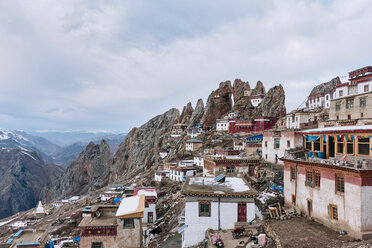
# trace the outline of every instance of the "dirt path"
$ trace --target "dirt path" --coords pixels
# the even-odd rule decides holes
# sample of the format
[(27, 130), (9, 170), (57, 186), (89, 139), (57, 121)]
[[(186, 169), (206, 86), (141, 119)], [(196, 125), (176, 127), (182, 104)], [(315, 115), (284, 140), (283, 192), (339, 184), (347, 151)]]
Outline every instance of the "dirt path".
[(296, 217), (289, 220), (279, 221), (281, 220), (270, 220), (268, 223), (269, 227), (273, 229), (278, 236), (281, 242), (282, 248), (324, 248), (331, 248), (335, 247), (340, 248), (347, 248), (351, 247), (355, 248), (370, 247), (365, 245), (371, 244), (372, 240), (366, 241), (358, 241), (348, 236), (342, 236), (337, 232), (328, 228), (323, 225), (313, 221), (307, 219), (303, 217)]

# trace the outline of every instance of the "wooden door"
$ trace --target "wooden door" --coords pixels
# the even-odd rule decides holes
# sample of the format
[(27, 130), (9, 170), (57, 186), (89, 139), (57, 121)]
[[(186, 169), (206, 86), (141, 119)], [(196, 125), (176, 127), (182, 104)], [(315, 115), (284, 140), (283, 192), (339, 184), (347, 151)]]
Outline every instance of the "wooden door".
[(238, 222), (244, 222), (248, 221), (246, 219), (246, 203), (238, 203)]
[(153, 223), (153, 212), (148, 212), (148, 223)]
[(254, 173), (255, 169), (254, 165), (249, 165), (249, 176), (254, 176)]

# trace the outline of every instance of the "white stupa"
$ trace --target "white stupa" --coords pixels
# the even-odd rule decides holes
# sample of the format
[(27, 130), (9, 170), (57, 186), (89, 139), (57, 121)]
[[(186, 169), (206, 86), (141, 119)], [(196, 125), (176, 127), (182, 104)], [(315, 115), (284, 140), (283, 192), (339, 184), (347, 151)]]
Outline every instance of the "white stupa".
[(41, 202), (42, 201), (39, 201), (36, 209), (35, 212), (36, 215), (45, 215), (46, 213), (44, 208)]

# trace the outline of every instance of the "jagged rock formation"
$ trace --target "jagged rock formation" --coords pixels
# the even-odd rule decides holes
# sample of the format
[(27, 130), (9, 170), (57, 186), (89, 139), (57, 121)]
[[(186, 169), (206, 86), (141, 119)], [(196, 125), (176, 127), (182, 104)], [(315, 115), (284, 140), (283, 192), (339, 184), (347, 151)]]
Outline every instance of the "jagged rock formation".
[(252, 92), (252, 95), (255, 95), (266, 94), (266, 91), (264, 87), (262, 82), (260, 81), (258, 81), (255, 87)]
[(45, 186), (63, 173), (62, 168), (52, 164), (45, 164), (39, 153), (17, 149), (0, 149), (0, 219), (11, 215), (20, 211), (24, 211), (29, 209), (35, 207), (39, 199), (40, 193), (43, 187)]
[(197, 102), (196, 106), (191, 116), (188, 126), (188, 128), (192, 127), (199, 124), (202, 117), (204, 113), (204, 104), (202, 99), (199, 99)]
[(120, 177), (123, 173), (132, 174), (138, 170), (142, 170), (151, 166), (159, 160), (158, 152), (160, 148), (170, 146), (169, 135), (172, 126), (180, 117), (178, 109), (173, 108), (161, 115), (156, 116), (139, 128), (133, 128), (119, 147), (113, 158), (113, 164), (111, 170), (110, 180), (114, 181)]
[(251, 90), (248, 80), (247, 82), (245, 82), (239, 79), (235, 79), (233, 85), (233, 92), (234, 102), (235, 104), (239, 101), (244, 98), (248, 98), (248, 96), (244, 97), (244, 92), (247, 91)]
[(188, 124), (191, 118), (192, 114), (194, 110), (192, 107), (192, 105), (190, 101), (185, 107), (184, 105), (179, 121), (179, 123)]
[(253, 115), (256, 117), (276, 117), (280, 118), (286, 115), (285, 98), (285, 93), (283, 88), (282, 85), (278, 85), (280, 86), (275, 86), (268, 91), (263, 100), (254, 110)]
[(200, 123), (204, 126), (215, 126), (216, 122), (216, 119), (222, 118), (225, 115), (232, 110), (232, 101), (231, 97), (233, 90), (230, 80), (225, 82), (221, 82), (218, 89), (210, 94), (208, 98), (203, 116)]
[(111, 165), (110, 150), (109, 146), (105, 140), (102, 140), (100, 144), (96, 145), (92, 142), (88, 144), (84, 151), (79, 155), (78, 159), (69, 166), (61, 177), (43, 190), (42, 194), (43, 200), (49, 201), (62, 198), (68, 196), (84, 194), (90, 191), (96, 190), (108, 184), (110, 168)]
[(334, 78), (331, 81), (320, 84), (313, 88), (309, 96), (311, 96), (321, 94), (329, 91), (335, 89), (337, 85), (341, 84), (340, 78), (338, 77)]

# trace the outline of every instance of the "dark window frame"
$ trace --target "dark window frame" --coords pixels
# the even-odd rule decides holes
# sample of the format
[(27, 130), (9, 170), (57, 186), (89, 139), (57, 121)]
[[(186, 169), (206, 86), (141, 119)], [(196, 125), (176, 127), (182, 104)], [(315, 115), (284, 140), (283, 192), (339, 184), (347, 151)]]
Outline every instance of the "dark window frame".
[(205, 200), (201, 200), (203, 201), (199, 201), (199, 217), (210, 217), (211, 215), (211, 201)]

